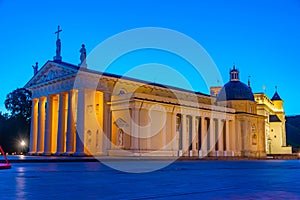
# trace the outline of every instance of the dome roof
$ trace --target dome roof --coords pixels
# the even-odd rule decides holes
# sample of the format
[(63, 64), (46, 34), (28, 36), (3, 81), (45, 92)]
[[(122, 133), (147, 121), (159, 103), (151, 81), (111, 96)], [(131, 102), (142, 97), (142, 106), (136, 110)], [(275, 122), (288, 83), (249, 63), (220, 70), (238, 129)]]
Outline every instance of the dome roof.
[(217, 96), (217, 101), (236, 100), (245, 100), (254, 101), (254, 96), (251, 89), (245, 84), (239, 81), (231, 81), (224, 85), (224, 86), (220, 91)]

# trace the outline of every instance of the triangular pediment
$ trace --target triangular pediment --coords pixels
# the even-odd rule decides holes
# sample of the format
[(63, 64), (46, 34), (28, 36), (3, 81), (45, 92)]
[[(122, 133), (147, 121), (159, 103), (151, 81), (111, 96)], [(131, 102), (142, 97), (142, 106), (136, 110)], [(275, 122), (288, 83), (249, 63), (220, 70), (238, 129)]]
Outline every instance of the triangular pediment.
[(68, 64), (69, 63), (58, 63), (50, 61), (48, 61), (37, 73), (37, 74), (33, 76), (31, 80), (25, 85), (25, 88), (30, 88), (38, 85), (45, 84), (52, 81), (59, 80), (63, 78), (65, 78), (78, 72), (78, 68), (76, 66)]

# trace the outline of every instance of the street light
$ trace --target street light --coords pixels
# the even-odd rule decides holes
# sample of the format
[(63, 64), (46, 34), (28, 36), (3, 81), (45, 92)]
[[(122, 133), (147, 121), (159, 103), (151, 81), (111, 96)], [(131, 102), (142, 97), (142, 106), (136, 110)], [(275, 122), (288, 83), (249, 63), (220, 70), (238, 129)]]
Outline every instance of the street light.
[(27, 149), (26, 148), (26, 142), (23, 140), (20, 141), (21, 152), (19, 153), (23, 154), (23, 150)]
[(23, 139), (20, 143), (20, 144), (23, 148), (26, 144), (24, 140)]

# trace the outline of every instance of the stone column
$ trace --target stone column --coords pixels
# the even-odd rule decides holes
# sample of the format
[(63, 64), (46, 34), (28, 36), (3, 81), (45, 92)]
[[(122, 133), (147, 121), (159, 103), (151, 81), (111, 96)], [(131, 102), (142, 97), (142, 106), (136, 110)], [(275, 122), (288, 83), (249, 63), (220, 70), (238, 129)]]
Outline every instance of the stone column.
[(131, 150), (138, 150), (139, 146), (138, 148), (138, 141), (139, 137), (138, 133), (139, 127), (138, 121), (139, 117), (139, 110), (136, 108), (132, 108), (131, 123)]
[[(165, 150), (167, 149), (166, 145), (167, 141), (167, 136), (166, 132), (167, 128), (166, 127), (168, 115), (167, 111), (165, 114), (166, 118), (166, 120), (165, 124), (162, 125), (161, 134), (161, 145), (159, 149), (161, 150)], [(162, 112), (161, 113), (162, 115)]]
[(44, 152), (44, 146), (45, 128), (45, 117), (46, 113), (45, 111), (46, 99), (48, 99), (44, 96), (43, 96), (39, 98), (38, 113), (38, 128), (37, 145), (37, 153), (40, 154)]
[(223, 134), (224, 134), (223, 132), (223, 128), (224, 124), (222, 120), (220, 119), (218, 119), (218, 133), (217, 131), (218, 139), (217, 137), (218, 145), (218, 156), (221, 156), (219, 155), (223, 156), (224, 147), (223, 144), (224, 140), (222, 139), (224, 139)]
[(199, 144), (199, 150), (200, 148), (199, 157), (201, 157), (206, 156), (207, 152), (207, 135), (206, 137), (207, 131), (207, 127), (205, 125), (205, 118), (203, 115), (201, 118), (200, 116), (201, 130), (201, 144)]
[(70, 154), (74, 153), (75, 149), (74, 145), (75, 137), (75, 119), (74, 121), (75, 115), (75, 97), (76, 91), (74, 90), (70, 90), (68, 93), (68, 105), (67, 122), (67, 126), (66, 145), (66, 155), (70, 155)]
[(76, 147), (74, 154), (76, 156), (84, 156), (86, 155), (84, 151), (84, 144), (85, 122), (85, 89), (81, 88), (78, 90), (78, 94), (77, 113), (77, 120), (76, 139), (76, 143), (75, 147)]
[(195, 155), (197, 155), (197, 150), (196, 145), (197, 141), (196, 126), (196, 117), (194, 116), (192, 116), (192, 123), (191, 121), (192, 125), (192, 156)]
[(186, 151), (188, 151), (188, 147), (187, 143), (188, 145), (187, 136), (187, 132), (186, 119), (186, 115), (184, 114), (182, 114), (182, 120), (181, 118), (182, 124), (182, 154), (185, 155), (189, 152)]
[(215, 146), (216, 142), (215, 137), (215, 128), (214, 119), (210, 119), (209, 130), (210, 143), (209, 146), (209, 152), (210, 152), (214, 153), (215, 151)]
[(59, 96), (59, 109), (58, 124), (58, 128), (57, 147), (57, 155), (60, 155), (64, 153), (66, 148), (66, 114), (67, 100), (68, 98), (67, 93), (61, 93)]
[(245, 156), (248, 156), (248, 136), (249, 138), (247, 128), (247, 122), (246, 120), (242, 120), (242, 126), (243, 126), (242, 130), (243, 130), (241, 134), (242, 134), (241, 137), (243, 145), (242, 146), (242, 151)]
[(236, 132), (236, 126), (235, 121), (230, 121), (230, 130), (231, 140), (230, 145), (231, 143), (232, 154), (234, 154), (235, 156), (236, 152), (238, 152), (238, 146), (237, 148), (238, 138)]
[(52, 135), (52, 127), (53, 109), (53, 96), (51, 95), (49, 95), (47, 99), (47, 109), (46, 113), (47, 113), (46, 117), (45, 134), (45, 139), (44, 143), (45, 149), (44, 155), (50, 155), (51, 153)]
[(225, 123), (226, 129), (225, 128), (226, 132), (225, 130), (226, 140), (226, 147), (225, 148), (227, 156), (229, 151), (230, 151), (230, 141), (229, 126), (229, 122), (227, 119)]
[(178, 139), (179, 139), (177, 134), (176, 125), (176, 113), (172, 113), (172, 140), (171, 138), (172, 142), (172, 150), (177, 151), (178, 151), (179, 148), (178, 143)]
[(108, 155), (108, 151), (111, 147), (112, 139), (111, 133), (112, 123), (112, 115), (110, 103), (111, 101), (111, 95), (110, 93), (106, 91), (104, 94), (103, 109), (104, 107), (103, 114), (103, 138), (102, 149), (103, 155)]
[(235, 134), (236, 138), (236, 144), (235, 142), (236, 148), (236, 153), (239, 155), (243, 154), (242, 153), (242, 148), (243, 144), (242, 143), (243, 141), (241, 137), (242, 135), (242, 125), (240, 120), (237, 120), (236, 123), (237, 123), (236, 126), (236, 130)]
[(32, 104), (31, 121), (30, 139), (30, 150), (29, 154), (33, 154), (37, 152), (37, 143), (38, 125), (38, 98), (33, 98), (32, 100)]
[(149, 109), (145, 110), (147, 111), (146, 124), (147, 122), (147, 130), (146, 128), (147, 134), (146, 132), (147, 136), (147, 140), (146, 142), (147, 148), (147, 150), (152, 150), (151, 145), (151, 140), (152, 136), (151, 129), (151, 123), (149, 115)]

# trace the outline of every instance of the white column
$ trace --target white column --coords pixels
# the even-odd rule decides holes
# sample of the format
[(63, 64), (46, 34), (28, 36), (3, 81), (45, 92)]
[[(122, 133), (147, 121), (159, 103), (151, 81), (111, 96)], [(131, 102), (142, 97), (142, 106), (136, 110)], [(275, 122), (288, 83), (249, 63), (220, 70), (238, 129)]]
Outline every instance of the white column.
[(198, 156), (198, 151), (200, 150), (201, 136), (201, 128), (200, 130), (201, 119), (198, 115), (196, 118), (195, 126), (196, 130), (196, 135), (195, 139), (196, 143), (196, 148), (197, 154)]
[(66, 145), (66, 155), (68, 155), (74, 153), (75, 149), (74, 143), (75, 139), (75, 120), (74, 122), (75, 114), (75, 90), (70, 90), (68, 93), (68, 105), (67, 122), (67, 126)]
[(176, 113), (172, 113), (172, 148), (173, 150), (177, 150), (179, 149), (178, 144), (178, 139), (179, 139), (177, 134), (176, 125)]
[(242, 151), (244, 152), (244, 155), (246, 155), (248, 151), (248, 135), (247, 126), (247, 122), (248, 121), (244, 120), (242, 121), (243, 131), (241, 134), (241, 137), (243, 145)]
[(81, 88), (78, 90), (78, 94), (77, 113), (77, 120), (76, 139), (76, 143), (75, 147), (76, 147), (74, 155), (77, 156), (83, 156), (85, 155), (84, 148), (84, 142), (85, 124), (85, 89)]
[(196, 146), (197, 137), (196, 130), (196, 117), (194, 116), (192, 116), (192, 123), (191, 121), (192, 125), (192, 154), (196, 154), (197, 149)]
[(111, 134), (112, 122), (111, 104), (110, 105), (111, 99), (111, 93), (105, 92), (104, 94), (103, 109), (104, 107), (103, 118), (103, 148), (102, 146), (103, 155), (107, 155), (108, 153), (108, 151), (107, 150), (111, 148), (111, 144), (112, 138)]
[[(162, 135), (162, 141), (160, 149), (162, 150), (166, 150), (167, 148), (166, 144), (167, 142), (167, 135), (166, 131), (167, 133), (166, 129), (167, 131), (166, 124), (164, 124), (162, 128), (162, 133), (161, 131)], [(166, 117), (167, 119), (167, 115), (166, 113)]]
[(225, 132), (226, 136), (226, 149), (225, 149), (227, 152), (230, 151), (230, 141), (229, 126), (229, 122), (227, 119), (225, 124), (226, 126), (226, 134)]
[(238, 138), (236, 132), (236, 127), (237, 129), (235, 122), (236, 121), (230, 121), (230, 125), (231, 145), (233, 153), (234, 154), (236, 154), (238, 151)]
[(66, 115), (67, 97), (67, 93), (61, 93), (59, 96), (59, 108), (58, 125), (58, 129), (57, 146), (57, 155), (60, 155), (64, 153), (66, 144)]
[(223, 156), (224, 147), (223, 142), (224, 144), (223, 129), (224, 124), (223, 121), (220, 119), (218, 119), (218, 133), (217, 131), (218, 137), (217, 139), (218, 143), (218, 150)]
[(39, 98), (38, 113), (38, 128), (37, 145), (37, 150), (39, 154), (43, 153), (44, 152), (44, 148), (45, 126), (45, 114), (46, 116), (45, 110), (46, 98), (47, 97), (43, 96)]
[(132, 112), (131, 127), (131, 150), (137, 150), (139, 148), (138, 145), (139, 134), (138, 133), (139, 127), (138, 129), (139, 110), (136, 108), (132, 108)]
[(30, 150), (29, 154), (32, 154), (37, 152), (37, 143), (38, 125), (38, 98), (33, 98), (32, 101), (32, 105), (31, 122), (30, 139)]
[[(151, 140), (152, 136), (151, 131), (151, 121), (149, 116), (147, 115), (150, 113), (147, 113), (146, 121), (147, 125), (147, 130), (146, 128), (147, 134), (147, 139), (146, 143), (147, 147), (147, 150), (151, 150), (152, 149), (151, 146)], [(149, 112), (149, 110), (146, 111)]]
[(184, 114), (182, 114), (182, 120), (181, 118), (182, 124), (182, 151), (183, 155), (187, 153), (188, 149), (187, 132), (186, 119), (186, 115)]
[(213, 117), (211, 120), (210, 118), (209, 131), (210, 143), (209, 150), (210, 152), (214, 152), (215, 150), (215, 126)]
[(201, 120), (200, 124), (201, 122), (201, 144), (198, 145), (201, 145), (201, 153), (199, 153), (199, 156), (206, 156), (207, 154), (207, 127), (205, 125), (205, 117), (203, 116), (199, 119)]
[(45, 140), (44, 142), (45, 150), (44, 154), (46, 155), (50, 155), (51, 154), (52, 136), (52, 127), (53, 109), (53, 96), (51, 95), (49, 95), (47, 99), (47, 106), (46, 117), (45, 134)]

